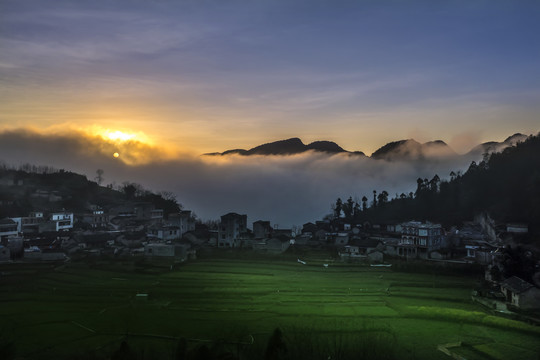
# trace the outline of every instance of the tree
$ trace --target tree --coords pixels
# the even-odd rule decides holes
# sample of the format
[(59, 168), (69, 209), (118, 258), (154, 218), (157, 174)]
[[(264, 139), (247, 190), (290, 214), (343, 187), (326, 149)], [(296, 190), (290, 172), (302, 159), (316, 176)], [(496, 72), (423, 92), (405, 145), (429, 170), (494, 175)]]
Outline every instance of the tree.
[(353, 218), (357, 218), (360, 214), (361, 210), (360, 205), (356, 200), (355, 202), (353, 214)]
[(362, 207), (363, 211), (366, 211), (367, 209), (367, 202), (368, 200), (366, 196), (363, 196), (362, 199)]
[(128, 199), (131, 199), (135, 197), (135, 194), (137, 191), (136, 185), (128, 183), (126, 185), (125, 183), (122, 189), (125, 195)]
[(387, 202), (388, 200), (388, 192), (383, 190), (378, 196), (377, 198), (378, 200), (378, 204), (381, 205)]
[(354, 213), (354, 202), (351, 196), (346, 200), (348, 201), (344, 204), (343, 205), (343, 210), (345, 218), (347, 221), (351, 221), (353, 217)]
[(336, 201), (334, 209), (334, 214), (336, 218), (340, 218), (343, 207), (343, 204), (341, 198), (338, 198)]
[(103, 182), (104, 178), (103, 179), (104, 170), (100, 169), (97, 169), (96, 171), (96, 175), (95, 179), (99, 186)]
[(438, 175), (436, 174), (429, 183), (429, 187), (432, 192), (438, 192), (439, 190), (440, 179)]

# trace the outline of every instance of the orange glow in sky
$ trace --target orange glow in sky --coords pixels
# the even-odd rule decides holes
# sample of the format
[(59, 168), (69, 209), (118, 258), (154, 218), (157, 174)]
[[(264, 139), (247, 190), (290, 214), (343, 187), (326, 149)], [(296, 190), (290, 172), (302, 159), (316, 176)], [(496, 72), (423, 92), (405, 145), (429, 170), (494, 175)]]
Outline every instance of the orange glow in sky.
[(115, 141), (117, 140), (122, 141), (126, 141), (134, 139), (137, 136), (134, 134), (130, 134), (122, 132), (117, 130), (115, 131), (111, 131), (107, 130), (104, 135), (109, 139)]

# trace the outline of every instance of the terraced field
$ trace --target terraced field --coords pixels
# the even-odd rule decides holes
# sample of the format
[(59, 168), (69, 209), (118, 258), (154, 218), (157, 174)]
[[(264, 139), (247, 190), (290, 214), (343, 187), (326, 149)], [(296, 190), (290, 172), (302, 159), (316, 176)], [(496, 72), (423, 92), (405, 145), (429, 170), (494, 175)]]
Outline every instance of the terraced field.
[(77, 358), (107, 358), (126, 339), (141, 359), (174, 359), (178, 338), (186, 338), (190, 347), (218, 342), (241, 358), (259, 358), (273, 330), (279, 326), (289, 346), (289, 357), (294, 358), (295, 351), (316, 358), (347, 359), (348, 349), (356, 348), (355, 354), (363, 353), (367, 357), (410, 359), (450, 359), (441, 349), (471, 359), (537, 359), (540, 352), (540, 329), (520, 322), (494, 316), (470, 301), (470, 294), (475, 282), (474, 278), (396, 272), (391, 269), (339, 264), (326, 267), (283, 260), (197, 260), (171, 270), (167, 265), (104, 262), (96, 264), (73, 263), (61, 266), (18, 264), (0, 266), (0, 358), (50, 359)]

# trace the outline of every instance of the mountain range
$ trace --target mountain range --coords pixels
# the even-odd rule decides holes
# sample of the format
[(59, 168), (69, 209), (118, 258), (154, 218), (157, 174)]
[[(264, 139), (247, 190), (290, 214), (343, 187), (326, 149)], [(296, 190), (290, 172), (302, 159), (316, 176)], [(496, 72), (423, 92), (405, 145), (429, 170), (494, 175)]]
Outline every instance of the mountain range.
[[(306, 145), (297, 137), (263, 144), (247, 150), (243, 149), (237, 149), (227, 150), (223, 152), (208, 153), (203, 155), (214, 156), (240, 155), (244, 156), (259, 155), (291, 155), (304, 153), (310, 151), (325, 153), (332, 155), (345, 153), (346, 154), (361, 156), (366, 156), (362, 151), (347, 151), (333, 141), (316, 141)], [(451, 147), (441, 140), (430, 141), (425, 143), (420, 143), (413, 139), (408, 139), (391, 142), (381, 147), (371, 154), (370, 158), (389, 161), (408, 160), (417, 160), (433, 158), (446, 158), (459, 156)], [(527, 135), (517, 133), (500, 142), (491, 141), (483, 143), (476, 146), (464, 156), (473, 156), (478, 157), (485, 153), (500, 152), (505, 148), (514, 145), (527, 139)]]

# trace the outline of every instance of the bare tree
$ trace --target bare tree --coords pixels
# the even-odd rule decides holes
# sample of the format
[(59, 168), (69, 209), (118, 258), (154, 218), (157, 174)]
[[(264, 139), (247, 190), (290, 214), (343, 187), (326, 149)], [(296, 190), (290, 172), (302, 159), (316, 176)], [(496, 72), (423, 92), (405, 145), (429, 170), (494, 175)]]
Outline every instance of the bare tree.
[(97, 169), (96, 171), (96, 175), (95, 179), (99, 186), (103, 182), (104, 178), (103, 179), (104, 170), (100, 169)]

